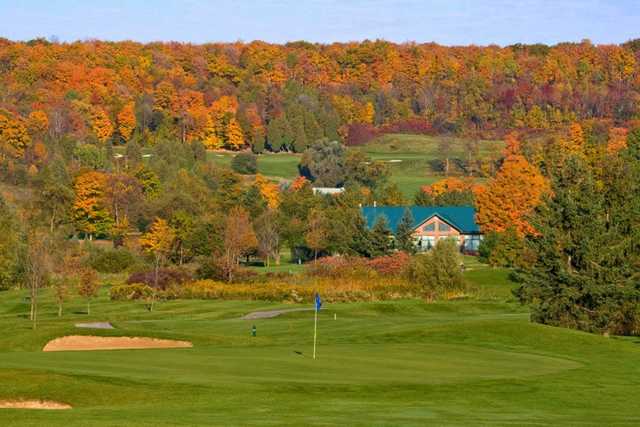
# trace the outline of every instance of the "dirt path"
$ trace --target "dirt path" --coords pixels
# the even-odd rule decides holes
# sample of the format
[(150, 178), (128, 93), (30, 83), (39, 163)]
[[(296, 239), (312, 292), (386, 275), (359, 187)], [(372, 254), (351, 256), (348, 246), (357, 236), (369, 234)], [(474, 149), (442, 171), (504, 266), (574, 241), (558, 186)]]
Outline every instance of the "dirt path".
[(88, 336), (66, 336), (49, 341), (43, 349), (44, 352), (61, 351), (78, 351), (101, 350), (134, 349), (182, 348), (193, 347), (192, 342), (141, 337), (110, 337)]
[(300, 308), (286, 309), (263, 311), (259, 311), (253, 312), (241, 317), (242, 320), (246, 320), (263, 319), (276, 317), (282, 314), (293, 312), (308, 311), (312, 311), (315, 309), (311, 308)]
[(52, 401), (34, 400), (0, 400), (0, 409), (37, 409), (56, 410), (71, 409), (72, 407), (67, 404)]

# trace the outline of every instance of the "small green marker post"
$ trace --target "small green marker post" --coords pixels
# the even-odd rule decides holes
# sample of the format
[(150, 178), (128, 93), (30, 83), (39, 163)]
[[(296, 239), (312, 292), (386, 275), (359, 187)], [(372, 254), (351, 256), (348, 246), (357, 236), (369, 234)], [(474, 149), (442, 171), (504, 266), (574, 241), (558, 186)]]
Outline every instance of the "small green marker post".
[(251, 331), (251, 335), (252, 337), (256, 337), (257, 333), (257, 329), (255, 325), (253, 325)]

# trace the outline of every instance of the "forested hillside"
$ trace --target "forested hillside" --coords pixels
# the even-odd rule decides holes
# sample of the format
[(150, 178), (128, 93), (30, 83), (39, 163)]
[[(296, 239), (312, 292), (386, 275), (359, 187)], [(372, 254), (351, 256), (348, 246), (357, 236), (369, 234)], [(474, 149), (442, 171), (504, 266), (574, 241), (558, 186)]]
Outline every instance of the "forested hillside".
[[(2, 38), (0, 45), (0, 130), (4, 155), (18, 156), (43, 134), (56, 138), (68, 136), (80, 141), (121, 143), (133, 139), (147, 144), (169, 136), (185, 142), (199, 141), (209, 148), (239, 149), (251, 146), (255, 152), (288, 150), (299, 152), (321, 137), (358, 144), (377, 132), (462, 133), (503, 134), (506, 129), (558, 129), (575, 120), (605, 119), (618, 125), (638, 117), (640, 89), (640, 45), (637, 40), (623, 45), (594, 46), (587, 41), (578, 44), (445, 47), (434, 44), (395, 44), (383, 41), (323, 45), (300, 42), (277, 45), (262, 42), (196, 45), (188, 44), (85, 41), (72, 43), (50, 43), (43, 39), (15, 43)], [(40, 149), (31, 154), (38, 158)]]

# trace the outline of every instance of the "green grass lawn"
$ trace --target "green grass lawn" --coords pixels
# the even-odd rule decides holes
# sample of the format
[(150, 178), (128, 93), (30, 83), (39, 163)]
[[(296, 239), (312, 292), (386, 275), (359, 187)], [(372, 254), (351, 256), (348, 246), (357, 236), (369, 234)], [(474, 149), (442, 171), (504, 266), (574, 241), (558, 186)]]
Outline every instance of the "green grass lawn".
[[(441, 159), (439, 144), (444, 139), (448, 139), (451, 144), (450, 158), (466, 158), (465, 139), (438, 136), (396, 134), (389, 134), (376, 139), (370, 143), (358, 148), (363, 151), (373, 159), (389, 162), (392, 173), (391, 180), (396, 183), (407, 198), (411, 201), (418, 190), (422, 187), (443, 178), (442, 174), (434, 171), (431, 162), (437, 159)], [(482, 140), (478, 144), (480, 158), (487, 158), (503, 148), (502, 141)]]
[[(266, 153), (258, 156), (257, 164), (259, 173), (268, 177), (273, 178), (295, 179), (298, 175), (298, 166), (300, 159), (300, 155), (289, 153)], [(206, 157), (216, 164), (229, 167), (232, 159), (236, 154), (227, 152), (208, 152)]]
[[(319, 317), (318, 360), (312, 360), (313, 313), (298, 312), (271, 319), (244, 321), (239, 317), (250, 311), (284, 307), (280, 304), (251, 301), (174, 301), (160, 303), (152, 314), (144, 310), (142, 302), (108, 302), (104, 287), (99, 299), (92, 304), (92, 316), (85, 315), (83, 301), (71, 301), (63, 318), (57, 319), (50, 293), (44, 293), (39, 329), (31, 331), (23, 291), (0, 292), (0, 322), (4, 331), (0, 338), (0, 398), (43, 398), (70, 403), (74, 408), (67, 411), (0, 410), (0, 425), (82, 426), (241, 425), (583, 425), (640, 424), (640, 409), (636, 401), (640, 391), (640, 344), (639, 340), (610, 338), (529, 323), (526, 309), (512, 302), (508, 272), (470, 265), (467, 278), (487, 291), (469, 299), (427, 304), (420, 301), (374, 302), (324, 305)], [(94, 332), (101, 335), (149, 336), (191, 340), (195, 346), (190, 349), (44, 353), (39, 350), (50, 338), (93, 331), (74, 329), (73, 322), (90, 320), (111, 321), (118, 329)], [(259, 335), (252, 339), (249, 329), (255, 324)]]

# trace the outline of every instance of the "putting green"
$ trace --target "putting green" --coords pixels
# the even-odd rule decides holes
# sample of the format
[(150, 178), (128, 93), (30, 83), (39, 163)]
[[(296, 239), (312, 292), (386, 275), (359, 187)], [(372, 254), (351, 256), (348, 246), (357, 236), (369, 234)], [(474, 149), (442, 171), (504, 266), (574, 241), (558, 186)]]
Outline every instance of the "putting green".
[[(95, 351), (88, 355), (81, 352), (38, 353), (32, 352), (2, 354), (3, 367), (21, 369), (33, 367), (55, 373), (116, 378), (143, 381), (157, 381), (160, 377), (165, 381), (204, 385), (221, 384), (264, 384), (285, 382), (294, 383), (315, 383), (363, 385), (400, 384), (443, 384), (492, 379), (519, 378), (550, 374), (580, 367), (579, 363), (558, 358), (522, 353), (514, 353), (461, 345), (390, 345), (336, 345), (322, 346), (320, 358), (314, 360), (308, 355), (296, 353), (292, 347), (201, 348), (173, 350), (129, 350)], [(289, 378), (283, 378), (284, 372), (296, 372)]]

